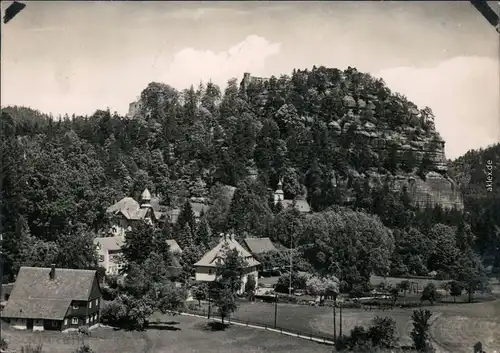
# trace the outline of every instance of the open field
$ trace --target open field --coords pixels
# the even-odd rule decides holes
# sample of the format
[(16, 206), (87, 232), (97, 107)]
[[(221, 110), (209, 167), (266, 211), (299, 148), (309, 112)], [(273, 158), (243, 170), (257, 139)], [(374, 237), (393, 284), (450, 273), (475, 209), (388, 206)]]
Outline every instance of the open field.
[[(147, 334), (150, 340), (154, 343), (152, 353), (184, 353), (188, 352), (211, 353), (233, 353), (237, 352), (254, 353), (302, 353), (306, 352), (331, 353), (333, 347), (318, 343), (263, 330), (242, 327), (234, 325), (223, 331), (211, 331), (207, 326), (207, 320), (185, 316), (165, 317), (180, 324), (176, 325), (181, 331), (148, 330)], [(163, 318), (159, 314), (157, 317)]]
[[(233, 325), (222, 331), (215, 331), (210, 328), (207, 320), (186, 316), (173, 316), (154, 315), (153, 321), (160, 318), (163, 322), (143, 332), (136, 332), (116, 331), (110, 328), (100, 328), (92, 332), (90, 337), (85, 337), (85, 342), (97, 353), (184, 353), (188, 352), (211, 353), (232, 353), (236, 352), (255, 353), (301, 353), (306, 352), (331, 353), (332, 347), (309, 341), (272, 332)], [(20, 331), (7, 328), (2, 331), (2, 338), (6, 339), (9, 344), (9, 352), (20, 352), (21, 346), (29, 344), (33, 345), (43, 344), (44, 353), (72, 353), (81, 343), (81, 339), (75, 334), (51, 332), (36, 332)]]
[[(431, 333), (433, 338), (443, 352), (455, 353), (470, 352), (472, 345), (479, 341), (483, 342), (483, 347), (492, 353), (495, 349), (500, 351), (500, 300), (486, 302), (425, 306), (434, 313)], [(282, 329), (328, 339), (333, 338), (333, 308), (286, 304), (278, 304), (277, 327)], [(343, 309), (343, 334), (347, 333), (356, 325), (368, 326), (376, 316), (388, 316), (393, 318), (397, 324), (398, 334), (403, 344), (411, 344), (409, 334), (412, 328), (411, 317), (413, 308), (397, 308), (390, 310)], [(241, 302), (238, 311), (231, 316), (235, 320), (273, 327), (274, 323), (274, 303), (246, 302)]]

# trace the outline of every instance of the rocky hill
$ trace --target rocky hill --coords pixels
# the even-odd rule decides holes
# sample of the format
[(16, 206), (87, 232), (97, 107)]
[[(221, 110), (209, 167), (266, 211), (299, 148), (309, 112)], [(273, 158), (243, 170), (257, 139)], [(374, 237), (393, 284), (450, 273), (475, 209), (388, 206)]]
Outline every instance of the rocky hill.
[[(360, 171), (355, 167), (344, 170), (337, 170), (348, 184), (352, 178), (368, 178), (371, 184), (381, 184), (387, 179), (396, 191), (406, 186), (411, 195), (414, 203), (420, 207), (438, 204), (445, 208), (464, 208), (460, 189), (447, 173), (448, 168), (444, 150), (445, 143), (435, 128), (432, 112), (429, 108), (419, 109), (402, 95), (392, 93), (383, 85), (383, 81), (374, 79), (351, 68), (344, 72), (321, 68), (312, 71), (297, 71), (293, 73), (298, 79), (282, 77), (281, 79), (252, 77), (249, 73), (245, 73), (240, 85), (240, 89), (246, 101), (255, 107), (256, 114), (263, 115), (271, 102), (280, 96), (293, 102), (293, 89), (287, 89), (287, 85), (298, 86), (301, 82), (307, 82), (306, 108), (299, 112), (299, 119), (312, 125), (318, 118), (323, 118), (328, 133), (340, 140), (344, 137), (356, 140), (358, 144), (367, 146), (373, 161), (388, 161), (395, 166), (390, 174), (376, 163)], [(311, 111), (315, 101), (319, 102), (321, 108), (333, 111), (333, 113)], [(322, 71), (318, 78), (317, 71)], [(322, 77), (325, 82), (319, 82)], [(351, 151), (356, 147), (350, 146)]]

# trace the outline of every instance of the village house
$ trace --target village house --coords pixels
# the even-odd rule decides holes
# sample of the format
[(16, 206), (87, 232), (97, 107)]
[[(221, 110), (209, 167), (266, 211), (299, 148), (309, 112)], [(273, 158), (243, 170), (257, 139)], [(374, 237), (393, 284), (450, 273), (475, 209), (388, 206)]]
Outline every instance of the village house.
[[(205, 214), (210, 210), (210, 205), (207, 199), (203, 197), (191, 197), (189, 200), (190, 205), (196, 222), (199, 222), (203, 214)], [(175, 224), (181, 212), (181, 208), (178, 207), (167, 210), (165, 213), (167, 214), (168, 218), (172, 224)], [(223, 185), (223, 189), (225, 193), (228, 197), (230, 202), (234, 195), (236, 188), (232, 186), (228, 185)]]
[(246, 237), (243, 241), (245, 247), (253, 256), (257, 258), (258, 256), (268, 252), (275, 251), (279, 251), (268, 237), (261, 238), (253, 237)]
[(98, 237), (94, 239), (94, 243), (97, 247), (98, 259), (98, 264), (106, 270), (106, 275), (118, 275), (119, 271), (123, 268), (123, 263), (121, 257), (122, 253), (121, 249), (124, 243), (124, 236), (118, 235), (119, 236), (105, 237)]
[(83, 270), (56, 268), (52, 266), (51, 268), (21, 267), (8, 301), (2, 313), (2, 320), (6, 321), (13, 327), (18, 329), (39, 331), (48, 330), (56, 330), (61, 331), (76, 330), (82, 326), (87, 326), (91, 329), (97, 326), (100, 321), (100, 308), (102, 297), (101, 291), (95, 270)]
[(195, 270), (195, 277), (196, 281), (206, 281), (210, 282), (216, 280), (216, 267), (219, 262), (224, 261), (226, 251), (236, 249), (242, 258), (245, 260), (246, 264), (245, 272), (242, 278), (242, 282), (238, 294), (244, 293), (245, 287), (249, 276), (253, 275), (256, 285), (258, 280), (258, 267), (260, 264), (248, 251), (235, 240), (234, 235), (228, 235), (222, 234), (219, 243), (205, 254), (199, 261), (194, 264)]
[(110, 215), (115, 215), (114, 223), (109, 231), (113, 236), (123, 236), (127, 231), (131, 230), (134, 223), (140, 221), (150, 224), (155, 224), (161, 221), (165, 218), (166, 214), (165, 212), (161, 212), (161, 208), (158, 197), (152, 197), (148, 189), (145, 189), (141, 196), (141, 203), (138, 202), (131, 197), (126, 197), (107, 208), (106, 212)]
[[(118, 275), (124, 264), (122, 257), (122, 247), (125, 241), (125, 236), (104, 237), (98, 237), (93, 240), (97, 248), (98, 258), (98, 264), (106, 270), (106, 275)], [(172, 277), (178, 276), (182, 267), (179, 262), (179, 258), (182, 253), (182, 250), (178, 244), (174, 239), (167, 239), (166, 244), (173, 255), (172, 258), (172, 266), (169, 267)]]
[(311, 211), (310, 207), (306, 199), (302, 198), (297, 198), (293, 200), (284, 198), (284, 193), (282, 189), (282, 181), (280, 180), (278, 184), (277, 188), (274, 194), (274, 204), (282, 203), (281, 204), (284, 210), (290, 207), (295, 207), (299, 212), (304, 213), (310, 213)]

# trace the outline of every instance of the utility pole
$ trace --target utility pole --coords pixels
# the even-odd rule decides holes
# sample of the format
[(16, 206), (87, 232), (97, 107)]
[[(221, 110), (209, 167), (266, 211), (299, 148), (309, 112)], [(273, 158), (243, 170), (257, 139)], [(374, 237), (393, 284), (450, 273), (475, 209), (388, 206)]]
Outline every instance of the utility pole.
[[(2, 295), (2, 296), (4, 295), (3, 290), (3, 254), (2, 249), (3, 251), (2, 244), (3, 240), (3, 236), (0, 232), (0, 292)], [(0, 300), (2, 300), (1, 297)]]
[(340, 304), (339, 307), (339, 311), (340, 315), (339, 320), (340, 328), (339, 333), (339, 337), (343, 336), (342, 335), (342, 304)]
[(292, 254), (293, 248), (293, 234), (291, 234), (290, 237), (290, 263), (289, 282), (289, 294), (291, 297), (292, 293), (292, 274), (293, 256), (293, 252)]
[(337, 297), (337, 293), (334, 293), (334, 297), (333, 314), (333, 320), (334, 338), (334, 342), (335, 344), (337, 339), (336, 326), (336, 311)]
[(278, 299), (277, 292), (275, 292), (275, 311), (274, 326), (275, 330), (277, 327), (277, 307)]
[(209, 282), (208, 297), (208, 315), (207, 319), (210, 319), (211, 307), (211, 300), (210, 295), (211, 291), (210, 284)]

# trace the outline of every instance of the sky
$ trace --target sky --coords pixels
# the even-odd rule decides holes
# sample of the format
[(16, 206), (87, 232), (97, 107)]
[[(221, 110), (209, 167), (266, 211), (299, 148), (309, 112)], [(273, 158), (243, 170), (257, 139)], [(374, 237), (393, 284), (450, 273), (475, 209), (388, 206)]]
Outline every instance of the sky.
[[(245, 72), (264, 77), (291, 73), (294, 68), (303, 69), (321, 65), (343, 69), (350, 66), (384, 79), (390, 89), (403, 94), (421, 107), (429, 106), (435, 114), (436, 127), (446, 142), (445, 149), (448, 158), (455, 158), (470, 150), (500, 142), (500, 37), (494, 29), (468, 1), (430, 2), (262, 2), (158, 2), (26, 1), (27, 7), (7, 24), (1, 26), (1, 106), (22, 105), (55, 115), (89, 115), (99, 108), (126, 114), (129, 105), (151, 81), (162, 82), (181, 90), (209, 79), (223, 87), (229, 78), (241, 78)], [(497, 2), (489, 2), (496, 11), (500, 6)], [(2, 1), (2, 12), (11, 3)]]

